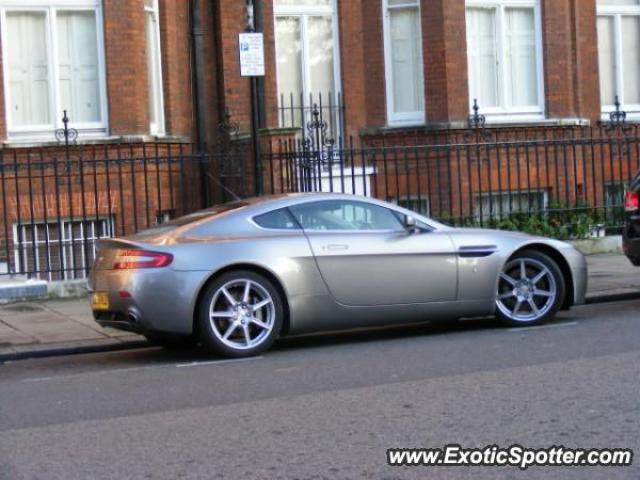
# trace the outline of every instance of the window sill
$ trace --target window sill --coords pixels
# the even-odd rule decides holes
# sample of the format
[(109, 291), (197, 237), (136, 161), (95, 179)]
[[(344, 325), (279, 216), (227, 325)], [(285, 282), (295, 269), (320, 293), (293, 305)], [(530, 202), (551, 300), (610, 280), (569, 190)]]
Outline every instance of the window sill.
[(516, 116), (502, 116), (498, 117), (486, 116), (486, 126), (490, 128), (530, 127), (534, 126), (589, 126), (591, 123), (589, 119), (581, 118), (547, 118), (535, 116), (530, 118), (526, 117), (519, 118)]
[[(486, 128), (510, 128), (525, 127), (548, 126), (591, 126), (590, 119), (580, 118), (545, 118), (541, 117), (531, 118), (514, 118), (514, 116), (501, 118), (486, 116)], [(409, 133), (413, 134), (420, 133), (426, 133), (451, 130), (465, 130), (470, 128), (467, 121), (438, 122), (424, 123), (418, 125), (400, 126), (366, 127), (360, 131), (361, 136), (404, 134)], [(640, 121), (640, 115), (636, 118)]]
[[(187, 137), (164, 135), (160, 136), (148, 135), (134, 135), (110, 136), (105, 134), (103, 135), (82, 136), (70, 144), (71, 147), (78, 146), (104, 145), (130, 143), (191, 143)], [(50, 136), (45, 137), (15, 138), (10, 138), (0, 144), (0, 149), (32, 148), (51, 147), (63, 147), (65, 143), (52, 140)]]

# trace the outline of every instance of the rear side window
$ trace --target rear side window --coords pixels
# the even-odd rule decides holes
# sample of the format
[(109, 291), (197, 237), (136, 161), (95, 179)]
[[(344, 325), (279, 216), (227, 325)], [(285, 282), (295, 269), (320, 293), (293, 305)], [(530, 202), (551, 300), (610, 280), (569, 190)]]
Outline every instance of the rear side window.
[(299, 230), (299, 227), (296, 221), (289, 211), (285, 208), (266, 213), (255, 217), (253, 219), (256, 224), (263, 228), (285, 230)]

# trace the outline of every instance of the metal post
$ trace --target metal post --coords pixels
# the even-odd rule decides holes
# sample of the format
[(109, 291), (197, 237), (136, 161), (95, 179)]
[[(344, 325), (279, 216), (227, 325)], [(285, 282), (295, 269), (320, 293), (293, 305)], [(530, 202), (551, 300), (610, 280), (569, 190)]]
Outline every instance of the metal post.
[(190, 0), (191, 29), (193, 54), (192, 61), (194, 73), (193, 79), (197, 142), (198, 151), (196, 156), (200, 182), (201, 209), (210, 206), (210, 197), (209, 184), (206, 179), (209, 165), (207, 161), (207, 148), (205, 122), (205, 110), (206, 100), (204, 86), (205, 82), (204, 47), (204, 34), (202, 22), (203, 13), (202, 9), (201, 0)]
[[(255, 181), (255, 193), (258, 197), (264, 193), (262, 174), (261, 153), (259, 134), (260, 114), (259, 89), (257, 77), (253, 76), (250, 79), (251, 111), (251, 126), (252, 148), (254, 159)], [(260, 0), (247, 0), (246, 6), (247, 8), (247, 32), (256, 32), (255, 4)]]
[(255, 183), (256, 195), (260, 196), (264, 193), (262, 173), (261, 150), (259, 134), (259, 109), (258, 86), (258, 77), (250, 77), (251, 83), (251, 98), (252, 106), (251, 131), (253, 146), (253, 151), (255, 166)]

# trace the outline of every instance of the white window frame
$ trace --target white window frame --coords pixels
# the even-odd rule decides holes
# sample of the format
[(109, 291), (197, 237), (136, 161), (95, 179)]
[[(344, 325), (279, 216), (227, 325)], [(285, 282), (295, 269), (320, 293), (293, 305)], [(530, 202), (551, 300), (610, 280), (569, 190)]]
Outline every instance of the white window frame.
[[(303, 101), (306, 103), (312, 93), (310, 89), (311, 81), (310, 65), (308, 59), (309, 45), (307, 31), (308, 16), (330, 16), (332, 20), (333, 52), (333, 67), (334, 81), (333, 102), (336, 106), (342, 94), (340, 47), (338, 12), (337, 0), (331, 0), (331, 5), (278, 5), (275, 0), (273, 6), (274, 12), (273, 16), (274, 28), (274, 32), (277, 27), (276, 20), (279, 16), (298, 17), (301, 19), (300, 26), (300, 33), (302, 45), (301, 59), (302, 69)], [(276, 86), (280, 85), (278, 70), (276, 67)], [(278, 102), (280, 102), (280, 97), (278, 94)], [(314, 92), (317, 93), (327, 93), (325, 92)], [(304, 105), (310, 108), (311, 105)]]
[[(627, 111), (627, 119), (634, 120), (640, 120), (640, 104), (629, 104), (625, 102), (624, 87), (624, 71), (622, 47), (622, 17), (627, 16), (638, 16), (640, 19), (640, 5), (634, 6), (630, 5), (626, 6), (602, 5), (598, 1), (597, 6), (597, 16), (602, 17), (606, 16), (614, 18), (614, 41), (615, 59), (614, 57), (616, 81), (615, 90), (620, 102), (620, 109)], [(609, 120), (609, 114), (617, 109), (614, 105), (606, 105), (602, 104), (602, 120)]]
[(404, 4), (390, 6), (387, 0), (382, 0), (384, 49), (386, 96), (387, 124), (394, 127), (423, 125), (426, 121), (426, 100), (424, 68), (424, 55), (423, 42), (421, 42), (420, 49), (420, 63), (423, 69), (423, 107), (421, 111), (396, 113), (395, 109), (394, 100), (394, 89), (392, 56), (391, 39), (390, 10), (400, 9), (410, 7), (417, 7), (420, 21), (419, 26), (420, 31), (419, 36), (421, 40), (423, 39), (422, 18), (422, 8), (420, 0), (408, 0)]
[(101, 0), (0, 0), (0, 27), (3, 52), (3, 58), (7, 58), (5, 47), (8, 43), (6, 13), (13, 11), (31, 11), (44, 12), (46, 16), (47, 30), (47, 50), (49, 93), (49, 106), (52, 117), (51, 123), (40, 125), (13, 127), (10, 120), (10, 102), (6, 100), (10, 98), (8, 62), (3, 62), (3, 86), (5, 94), (5, 115), (7, 127), (7, 139), (11, 141), (55, 141), (54, 131), (64, 126), (62, 120), (63, 115), (59, 81), (59, 68), (57, 60), (57, 48), (58, 36), (56, 19), (58, 10), (71, 11), (90, 11), (95, 13), (96, 25), (98, 67), (98, 84), (100, 99), (100, 108), (101, 118), (100, 122), (76, 122), (70, 117), (70, 127), (77, 129), (81, 138), (93, 138), (106, 136), (108, 131), (108, 111), (103, 11)]
[[(496, 52), (498, 59), (497, 71), (498, 79), (498, 96), (501, 107), (483, 107), (482, 99), (478, 99), (481, 114), (485, 115), (487, 123), (506, 123), (536, 121), (545, 120), (545, 90), (543, 33), (541, 7), (540, 0), (466, 0), (465, 15), (468, 8), (495, 10), (496, 14), (495, 24)], [(504, 12), (506, 8), (533, 8), (534, 12), (535, 40), (536, 47), (537, 93), (538, 101), (537, 105), (529, 107), (507, 107), (505, 102), (506, 82), (506, 75), (503, 68), (506, 63), (506, 51), (505, 47), (506, 37), (504, 25)], [(469, 83), (469, 112), (473, 114), (474, 99), (471, 94), (471, 87)]]
[[(157, 58), (154, 64), (156, 68), (156, 73), (157, 85), (154, 85), (155, 89), (153, 93), (154, 97), (150, 102), (155, 102), (158, 113), (158, 123), (153, 122), (150, 118), (150, 134), (158, 136), (162, 136), (166, 133), (165, 126), (164, 97), (163, 71), (162, 66), (162, 47), (160, 27), (160, 13), (158, 0), (151, 0), (152, 6), (150, 7), (145, 4), (145, 24), (147, 20), (146, 15), (150, 13), (155, 16), (155, 23), (156, 27), (154, 33), (157, 46)], [(148, 72), (148, 75), (152, 75), (152, 72)]]

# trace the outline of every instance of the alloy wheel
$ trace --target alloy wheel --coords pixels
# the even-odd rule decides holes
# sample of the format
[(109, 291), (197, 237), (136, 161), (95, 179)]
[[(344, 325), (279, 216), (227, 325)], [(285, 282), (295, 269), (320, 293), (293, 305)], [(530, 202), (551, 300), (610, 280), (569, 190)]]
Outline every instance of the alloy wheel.
[(239, 278), (228, 282), (217, 289), (211, 301), (209, 311), (209, 321), (211, 329), (220, 342), (234, 350), (247, 350), (257, 348), (268, 339), (275, 325), (276, 311), (273, 298), (265, 288), (254, 280), (243, 278)]
[(547, 265), (534, 258), (521, 257), (509, 261), (500, 275), (496, 303), (497, 307), (504, 316), (516, 322), (528, 323), (537, 321), (543, 317), (554, 307), (558, 293), (557, 283), (553, 273)]

